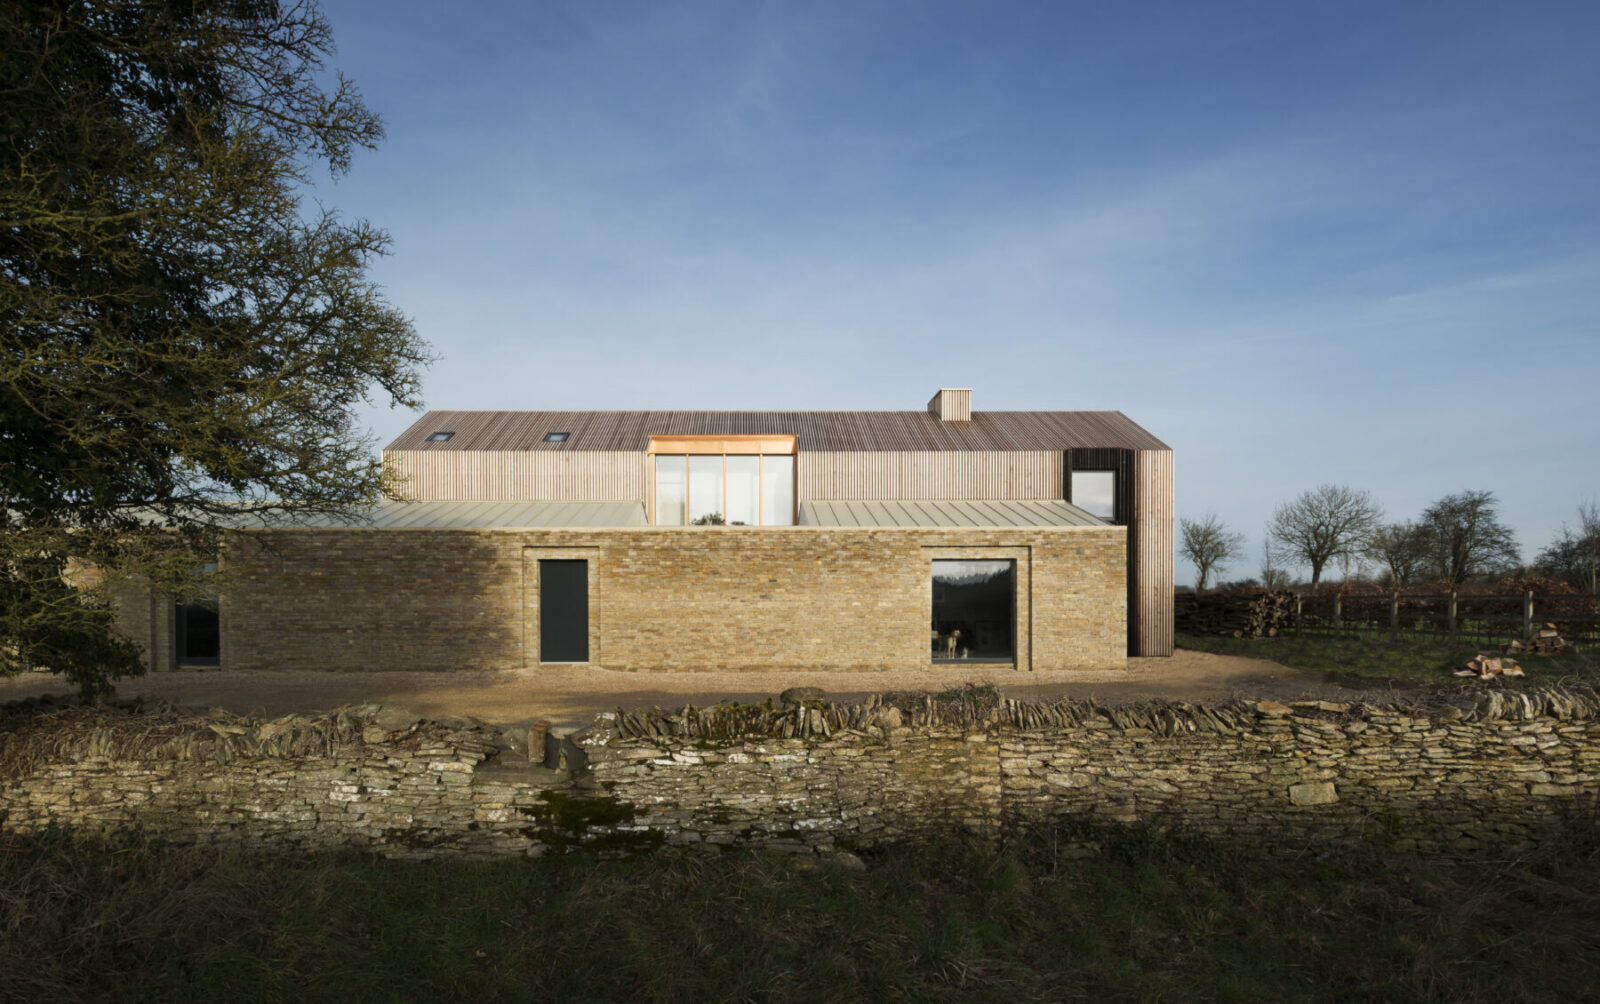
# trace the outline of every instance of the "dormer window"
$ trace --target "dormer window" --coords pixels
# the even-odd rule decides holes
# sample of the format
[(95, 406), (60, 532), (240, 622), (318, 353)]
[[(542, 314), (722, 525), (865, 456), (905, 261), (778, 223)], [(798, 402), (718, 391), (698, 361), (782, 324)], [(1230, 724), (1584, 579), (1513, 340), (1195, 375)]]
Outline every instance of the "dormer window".
[(454, 431), (436, 431), (427, 438), (427, 442), (445, 442), (450, 440), (454, 436)]
[(562, 443), (569, 439), (570, 433), (565, 431), (558, 432), (549, 432), (543, 437), (543, 441), (547, 443)]
[(652, 459), (651, 521), (657, 525), (715, 525), (790, 526), (795, 524), (795, 437), (791, 435), (684, 435), (680, 436), (652, 436), (649, 449)]

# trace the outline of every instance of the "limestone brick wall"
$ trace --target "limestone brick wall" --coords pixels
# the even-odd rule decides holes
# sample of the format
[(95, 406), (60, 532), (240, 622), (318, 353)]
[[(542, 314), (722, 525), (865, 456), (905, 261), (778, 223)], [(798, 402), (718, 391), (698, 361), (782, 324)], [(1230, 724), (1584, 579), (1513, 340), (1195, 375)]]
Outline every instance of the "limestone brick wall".
[(126, 582), (118, 582), (111, 587), (111, 599), (117, 614), (117, 627), (122, 635), (140, 647), (146, 667), (158, 670), (171, 669), (174, 663), (173, 638), (174, 604), (171, 600)]
[(225, 555), (230, 585), (221, 602), (222, 666), (234, 669), (507, 669), (538, 663), (538, 559), (560, 556), (584, 557), (590, 561), (590, 662), (602, 668), (635, 671), (727, 669), (828, 670), (926, 669), (930, 663), (931, 563), (934, 557), (1011, 558), (1018, 567), (1017, 640), (1019, 669), (1117, 669), (1126, 665), (1125, 528), (1111, 526), (1027, 529), (645, 528), (598, 530), (290, 530), (234, 542)]

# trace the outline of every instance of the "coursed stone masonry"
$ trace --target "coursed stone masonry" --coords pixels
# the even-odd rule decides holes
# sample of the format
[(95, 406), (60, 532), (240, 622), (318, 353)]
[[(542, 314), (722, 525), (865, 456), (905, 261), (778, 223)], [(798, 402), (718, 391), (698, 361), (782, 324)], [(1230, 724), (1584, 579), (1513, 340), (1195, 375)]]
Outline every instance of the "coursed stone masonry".
[(931, 559), (966, 557), (1012, 558), (1018, 562), (1017, 633), (1019, 669), (1120, 669), (1126, 667), (1126, 529), (1117, 526), (1040, 528), (727, 527), (623, 527), (603, 530), (286, 529), (234, 541), (226, 556), (228, 587), (221, 600), (222, 666), (230, 669), (431, 670), (516, 668), (539, 663), (538, 559), (563, 556), (590, 560), (590, 664), (623, 671), (749, 670), (930, 670)]
[(307, 848), (364, 847), (386, 855), (537, 854), (579, 843), (626, 849), (676, 844), (812, 851), (866, 847), (960, 825), (986, 833), (1061, 819), (1176, 825), (1230, 843), (1294, 851), (1366, 845), (1423, 853), (1521, 850), (1600, 819), (1600, 695), (1587, 688), (1482, 695), (1428, 706), (1239, 702), (1219, 707), (1155, 704), (1116, 708), (1066, 701), (1051, 705), (1006, 701), (976, 694), (785, 708), (729, 708), (601, 716), (593, 728), (558, 740), (463, 719), (423, 722), (389, 709), (350, 708), (328, 716), (261, 722), (215, 713), (67, 708), (0, 719), (0, 828), (23, 831), (49, 826), (134, 826), (171, 839)]

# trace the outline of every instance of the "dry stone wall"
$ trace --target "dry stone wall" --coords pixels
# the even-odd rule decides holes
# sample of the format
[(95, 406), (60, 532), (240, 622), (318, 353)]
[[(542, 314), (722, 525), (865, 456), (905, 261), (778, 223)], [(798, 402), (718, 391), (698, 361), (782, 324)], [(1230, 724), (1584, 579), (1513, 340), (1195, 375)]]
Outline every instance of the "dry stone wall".
[(1066, 820), (1177, 825), (1223, 842), (1294, 851), (1363, 845), (1422, 852), (1516, 851), (1596, 824), (1600, 781), (1600, 696), (1588, 687), (1515, 693), (1492, 692), (1424, 706), (1241, 702), (1213, 708), (1168, 703), (1106, 708), (1089, 702), (1026, 703), (974, 691), (936, 699), (906, 694), (848, 707), (826, 703), (611, 714), (576, 735), (551, 739), (537, 729), (500, 729), (468, 718), (421, 722), (402, 712), (368, 706), (270, 722), (178, 709), (68, 707), (0, 716), (0, 829), (133, 826), (176, 841), (240, 841), (289, 848), (359, 847), (397, 856), (537, 854), (582, 843), (624, 850), (674, 844), (812, 851), (868, 847), (957, 826), (990, 833)]

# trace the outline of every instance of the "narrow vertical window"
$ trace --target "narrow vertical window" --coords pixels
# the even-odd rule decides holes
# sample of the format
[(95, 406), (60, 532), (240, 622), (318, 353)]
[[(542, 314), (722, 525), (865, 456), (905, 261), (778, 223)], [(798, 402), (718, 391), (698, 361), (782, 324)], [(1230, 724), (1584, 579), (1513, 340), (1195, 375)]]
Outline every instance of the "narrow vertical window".
[(655, 524), (660, 525), (683, 525), (686, 521), (686, 457), (682, 455), (658, 455), (655, 459)]
[(726, 455), (726, 510), (724, 514), (728, 525), (756, 525), (760, 522), (759, 513), (760, 478), (760, 457), (748, 455)]
[(791, 456), (762, 456), (761, 461), (761, 524), (769, 526), (794, 524), (795, 474), (795, 458)]
[(723, 455), (690, 455), (688, 465), (688, 514), (690, 523), (702, 522), (707, 523), (726, 522), (724, 515), (725, 501), (723, 497)]
[(587, 663), (589, 658), (588, 560), (539, 560), (539, 591), (540, 663)]
[[(218, 600), (214, 590), (207, 585), (193, 601), (177, 604), (174, 622), (174, 662), (179, 666), (220, 666), (220, 625)], [(209, 578), (217, 572), (216, 562), (207, 562), (200, 568), (201, 579)]]

